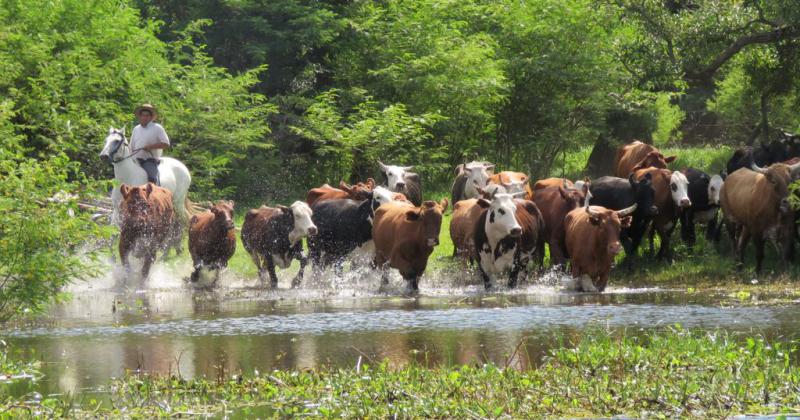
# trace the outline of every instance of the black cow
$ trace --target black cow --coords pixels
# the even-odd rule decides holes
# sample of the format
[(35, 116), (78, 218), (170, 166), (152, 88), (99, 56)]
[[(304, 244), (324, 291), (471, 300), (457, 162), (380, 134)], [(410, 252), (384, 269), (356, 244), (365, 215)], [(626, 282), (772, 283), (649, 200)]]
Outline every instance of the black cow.
[(635, 255), (641, 242), (647, 227), (653, 216), (659, 212), (655, 204), (655, 193), (652, 187), (651, 178), (649, 174), (639, 181), (635, 181), (633, 173), (627, 179), (609, 176), (602, 177), (592, 181), (590, 187), (590, 197), (589, 201), (591, 205), (601, 206), (611, 210), (622, 210), (636, 204), (636, 209), (633, 213), (630, 227), (622, 229), (620, 237), (628, 257)]
[(336, 199), (317, 202), (312, 207), (313, 214), (312, 219), (317, 228), (317, 235), (308, 239), (309, 255), (316, 270), (336, 263), (336, 269), (340, 272), (346, 255), (372, 240), (372, 222), (375, 210), (380, 205), (379, 201), (374, 199), (372, 193), (368, 193), (368, 199), (363, 201), (356, 201), (349, 199)]
[(719, 206), (719, 191), (724, 178), (715, 176), (713, 186), (711, 176), (700, 170), (693, 168), (688, 168), (681, 171), (687, 178), (689, 182), (688, 195), (692, 205), (682, 211), (680, 216), (681, 226), (681, 238), (688, 246), (693, 247), (696, 241), (695, 230), (695, 222), (707, 224), (706, 238), (718, 242), (720, 233), (717, 217)]
[(413, 166), (406, 167), (391, 165), (386, 165), (379, 161), (379, 167), (386, 183), (385, 185), (390, 191), (404, 194), (408, 200), (412, 202), (417, 207), (421, 206), (422, 200), (421, 182), (418, 174), (411, 172)]
[(743, 167), (750, 168), (753, 162), (760, 167), (766, 167), (774, 163), (783, 162), (794, 157), (800, 156), (800, 147), (794, 137), (785, 135), (778, 139), (774, 140), (767, 144), (762, 142), (760, 146), (754, 147), (749, 146), (736, 150), (727, 163), (727, 174), (731, 174), (738, 169)]

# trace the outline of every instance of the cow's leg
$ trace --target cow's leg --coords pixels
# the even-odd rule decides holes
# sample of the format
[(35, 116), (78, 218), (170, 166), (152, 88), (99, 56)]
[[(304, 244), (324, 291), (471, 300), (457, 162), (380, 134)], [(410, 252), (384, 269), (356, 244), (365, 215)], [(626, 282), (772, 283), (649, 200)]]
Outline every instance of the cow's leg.
[(706, 232), (705, 236), (708, 241), (715, 243), (719, 241), (719, 227), (718, 223), (717, 216), (713, 216), (708, 222), (706, 228)]
[(580, 289), (584, 292), (595, 293), (599, 290), (595, 286), (590, 275), (588, 274), (582, 274), (579, 278), (579, 284)]
[(650, 256), (651, 256), (655, 255), (654, 242), (655, 235), (656, 231), (655, 227), (655, 223), (650, 223), (647, 227), (647, 229), (649, 229), (648, 233), (649, 237), (649, 250)]
[(195, 283), (199, 280), (200, 271), (201, 271), (203, 267), (203, 263), (204, 262), (200, 261), (199, 262), (193, 265), (193, 270), (190, 276), (190, 282)]
[(521, 269), (522, 264), (520, 260), (520, 256), (521, 252), (518, 245), (514, 258), (510, 272), (508, 284), (508, 288), (515, 288), (517, 285), (518, 276)]
[(479, 271), (483, 280), (485, 288), (487, 291), (492, 289), (491, 280), (489, 276), (486, 272), (482, 266), (482, 265), (479, 261), (478, 264)]
[(121, 236), (119, 244), (119, 249), (120, 259), (123, 267), (127, 274), (130, 270), (130, 266), (129, 255), (132, 249), (133, 244), (128, 241), (122, 240)]
[(295, 247), (294, 258), (298, 259), (300, 263), (300, 268), (297, 275), (294, 278), (291, 283), (291, 287), (295, 288), (299, 287), (302, 281), (304, 275), (304, 271), (308, 261), (308, 258), (303, 254), (301, 242), (298, 242)]
[(742, 226), (740, 231), (738, 234), (738, 242), (736, 248), (736, 255), (739, 260), (739, 266), (740, 268), (744, 266), (745, 250), (748, 242), (750, 238), (750, 232), (746, 227)]
[[(673, 257), (671, 247), (671, 237), (674, 230), (674, 223), (673, 226), (669, 228), (664, 228), (658, 229), (658, 233), (661, 243), (659, 250), (658, 257), (659, 259), (663, 259), (671, 264)], [(655, 231), (655, 226), (653, 228)]]
[[(270, 256), (265, 259), (266, 261), (266, 268), (269, 274), (270, 280), (270, 285), (273, 289), (277, 288), (278, 281), (275, 270), (275, 265), (273, 260), (271, 256)], [(263, 280), (262, 282), (262, 288), (263, 286)]]
[(764, 249), (765, 239), (762, 234), (753, 234), (752, 237), (756, 250), (756, 273), (761, 273), (762, 264), (764, 256)]
[(689, 248), (693, 248), (696, 242), (695, 228), (694, 221), (694, 214), (690, 209), (685, 211), (681, 212), (680, 216), (681, 232), (680, 230), (681, 239), (686, 243)]
[(410, 272), (402, 273), (403, 277), (406, 282), (406, 290), (405, 294), (410, 296), (417, 295), (419, 292), (418, 286), (420, 274), (419, 276), (415, 270)]
[(146, 287), (148, 282), (147, 281), (152, 263), (154, 262), (156, 255), (156, 251), (153, 249), (147, 251), (144, 256), (143, 261), (142, 272), (141, 270), (142, 278), (142, 286)]
[(597, 288), (598, 292), (602, 293), (605, 289), (607, 286), (609, 277), (609, 273), (604, 273), (597, 276)]

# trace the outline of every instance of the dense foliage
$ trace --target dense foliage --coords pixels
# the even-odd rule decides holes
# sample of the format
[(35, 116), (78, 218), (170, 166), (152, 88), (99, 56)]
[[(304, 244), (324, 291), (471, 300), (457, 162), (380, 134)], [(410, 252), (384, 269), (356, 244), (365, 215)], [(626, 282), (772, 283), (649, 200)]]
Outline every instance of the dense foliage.
[[(535, 177), (566, 170), (569, 153), (590, 149), (589, 169), (601, 167), (615, 144), (638, 137), (666, 146), (699, 143), (738, 145), (771, 138), (777, 130), (799, 131), (800, 10), (794, 1), (552, 0), (455, 0), (315, 1), (310, 0), (181, 2), (170, 0), (26, 1), (0, 0), (0, 106), (4, 152), (0, 164), (4, 195), (16, 194), (14, 183), (37, 179), (24, 189), (30, 206), (7, 204), (22, 219), (34, 211), (66, 211), (62, 204), (31, 207), (58, 191), (106, 192), (91, 181), (109, 179), (112, 170), (96, 157), (109, 125), (133, 127), (133, 107), (142, 102), (154, 103), (174, 144), (168, 153), (184, 161), (193, 173), (193, 199), (235, 198), (249, 203), (296, 200), (309, 186), (377, 176), (376, 161), (417, 166), (429, 192), (442, 192), (450, 185), (453, 165), (476, 158), (494, 161), (503, 169), (523, 170)], [(10, 238), (10, 228), (3, 225), (0, 238)]]

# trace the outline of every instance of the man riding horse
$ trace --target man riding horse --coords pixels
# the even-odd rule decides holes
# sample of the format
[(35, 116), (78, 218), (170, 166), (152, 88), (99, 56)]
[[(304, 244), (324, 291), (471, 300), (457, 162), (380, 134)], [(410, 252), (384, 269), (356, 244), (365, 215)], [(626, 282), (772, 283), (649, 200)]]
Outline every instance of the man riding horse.
[(150, 104), (144, 104), (135, 109), (135, 113), (139, 123), (133, 130), (131, 136), (131, 147), (135, 151), (132, 157), (136, 159), (147, 174), (148, 181), (160, 185), (158, 166), (162, 155), (162, 151), (170, 146), (170, 142), (166, 132), (162, 126), (154, 121), (157, 117), (157, 113), (154, 107)]

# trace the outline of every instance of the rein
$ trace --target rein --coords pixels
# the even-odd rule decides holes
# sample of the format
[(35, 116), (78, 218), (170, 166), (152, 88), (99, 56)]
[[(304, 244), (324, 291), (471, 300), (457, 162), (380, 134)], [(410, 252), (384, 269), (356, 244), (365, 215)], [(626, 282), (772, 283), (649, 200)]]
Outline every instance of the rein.
[(131, 158), (140, 150), (143, 150), (141, 149), (133, 149), (128, 156), (118, 159), (113, 159), (112, 162), (113, 163), (115, 164)]

